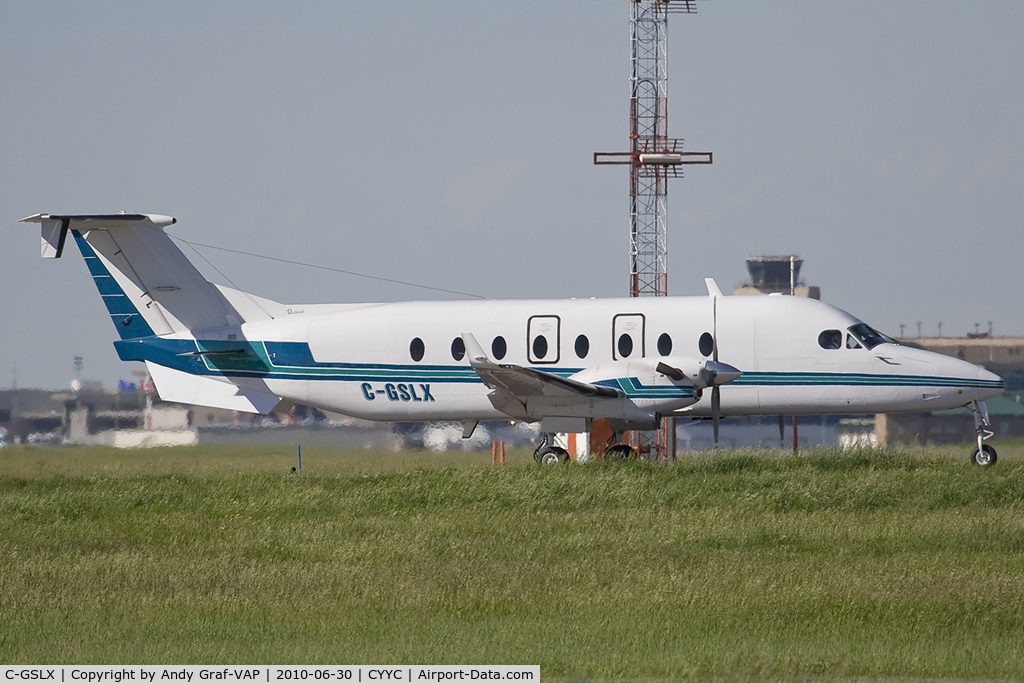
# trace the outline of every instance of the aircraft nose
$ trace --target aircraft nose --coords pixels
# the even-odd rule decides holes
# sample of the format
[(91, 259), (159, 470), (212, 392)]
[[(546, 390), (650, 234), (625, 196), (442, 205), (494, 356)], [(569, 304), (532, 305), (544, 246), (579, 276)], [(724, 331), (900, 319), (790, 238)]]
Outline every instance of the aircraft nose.
[(979, 400), (985, 400), (995, 396), (1004, 391), (1005, 387), (1005, 381), (998, 375), (983, 368), (978, 368), (977, 377), (980, 386), (978, 390), (979, 394)]
[(958, 377), (958, 382), (962, 387), (962, 392), (965, 398), (972, 400), (985, 400), (996, 396), (1005, 389), (1005, 382), (1000, 376), (979, 366), (957, 359), (947, 358), (948, 367), (952, 376)]
[[(892, 359), (904, 367), (906, 371), (913, 375), (935, 378), (939, 392), (962, 405), (969, 402), (986, 400), (1001, 393), (1005, 388), (1005, 382), (1001, 377), (979, 366), (951, 356), (909, 347), (902, 347), (899, 355), (893, 354)], [(933, 396), (926, 400), (934, 400)]]

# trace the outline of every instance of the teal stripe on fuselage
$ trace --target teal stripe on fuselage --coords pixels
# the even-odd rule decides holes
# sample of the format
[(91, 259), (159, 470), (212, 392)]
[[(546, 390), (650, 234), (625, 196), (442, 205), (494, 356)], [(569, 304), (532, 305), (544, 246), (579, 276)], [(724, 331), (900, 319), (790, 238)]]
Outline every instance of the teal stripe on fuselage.
[(879, 375), (864, 373), (790, 373), (746, 372), (731, 384), (739, 386), (909, 386), (987, 388), (1004, 388), (1005, 384), (1003, 380), (988, 380), (964, 378), (915, 375)]
[(661, 386), (655, 385), (645, 385), (636, 377), (610, 379), (594, 383), (601, 386), (607, 386), (619, 390), (630, 399), (667, 399), (692, 398), (695, 392), (693, 387), (686, 386), (666, 385)]
[[(469, 366), (336, 363), (318, 363), (313, 360), (306, 343), (288, 342), (264, 342), (166, 339), (158, 337), (115, 341), (115, 347), (121, 360), (149, 361), (188, 373), (200, 375), (223, 375), (229, 377), (253, 377), (288, 380), (364, 381), (371, 380), (394, 381), (479, 382), (479, 375)], [(268, 353), (268, 346), (275, 349), (274, 358)], [(305, 350), (294, 350), (295, 346), (302, 346)]]
[[(441, 365), (317, 362), (314, 358), (306, 342), (266, 342), (163, 339), (158, 336), (114, 342), (121, 360), (145, 360), (193, 374), (309, 381), (375, 381), (398, 382), (428, 381), (442, 383), (480, 383), (479, 377), (471, 367), (463, 365)], [(761, 387), (782, 386), (903, 386), (977, 388), (1003, 388), (1003, 380), (997, 381), (928, 376), (875, 375), (860, 373), (765, 373), (749, 372), (734, 381), (731, 386)], [(690, 396), (694, 393), (691, 387), (643, 385), (638, 378), (619, 378), (596, 383), (618, 389), (631, 398), (664, 398)], [(579, 368), (536, 368), (563, 377), (575, 374)]]

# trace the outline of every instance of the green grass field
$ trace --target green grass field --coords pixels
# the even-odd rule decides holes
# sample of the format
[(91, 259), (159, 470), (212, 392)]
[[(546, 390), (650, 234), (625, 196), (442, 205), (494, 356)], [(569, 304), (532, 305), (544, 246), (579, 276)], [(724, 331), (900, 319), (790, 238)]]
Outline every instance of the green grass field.
[(294, 663), (539, 664), (546, 680), (819, 680), (1024, 679), (1024, 442), (996, 442), (1001, 462), (988, 470), (969, 465), (966, 448), (868, 452), (809, 451), (796, 457), (766, 450), (689, 455), (672, 464), (535, 466), (526, 452), (513, 452), (506, 468), (490, 469), (490, 453), (446, 455), (303, 449), (303, 475), (289, 475), (296, 453), (283, 447), (206, 447), (144, 451), (8, 448), (0, 452), (0, 656), (3, 663)]

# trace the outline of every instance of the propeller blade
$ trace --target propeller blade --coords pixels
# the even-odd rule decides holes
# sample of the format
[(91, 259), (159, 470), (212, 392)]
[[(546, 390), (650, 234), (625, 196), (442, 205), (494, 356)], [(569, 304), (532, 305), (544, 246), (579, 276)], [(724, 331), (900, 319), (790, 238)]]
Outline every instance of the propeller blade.
[(715, 366), (713, 370), (712, 383), (713, 383), (711, 401), (714, 443), (717, 449), (719, 441), (720, 413), (720, 391), (719, 384), (717, 380), (719, 362), (718, 361), (717, 326), (717, 296), (713, 296), (713, 347), (712, 359)]
[(679, 369), (668, 365), (663, 362), (659, 362), (655, 369), (659, 373), (664, 375), (676, 381), (681, 381), (685, 379), (686, 375)]
[(715, 385), (712, 390), (711, 402), (712, 406), (712, 418), (713, 426), (714, 442), (717, 447), (719, 440), (720, 408), (720, 390), (719, 386)]
[(718, 362), (717, 328), (717, 297), (713, 297), (713, 352), (712, 357), (713, 361)]

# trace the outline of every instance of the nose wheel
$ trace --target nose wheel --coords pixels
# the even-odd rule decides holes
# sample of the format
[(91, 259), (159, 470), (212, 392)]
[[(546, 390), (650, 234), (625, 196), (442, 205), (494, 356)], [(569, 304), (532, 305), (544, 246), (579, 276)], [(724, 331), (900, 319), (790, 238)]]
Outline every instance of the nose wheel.
[(971, 454), (971, 462), (976, 465), (986, 467), (994, 465), (997, 460), (997, 451), (991, 446), (982, 442), (990, 437), (995, 433), (990, 429), (991, 425), (985, 401), (974, 401), (971, 409), (974, 418), (977, 444)]
[(995, 464), (997, 460), (997, 454), (995, 449), (987, 444), (983, 444), (980, 449), (976, 447), (972, 452), (971, 456), (971, 460), (974, 464), (987, 467)]

